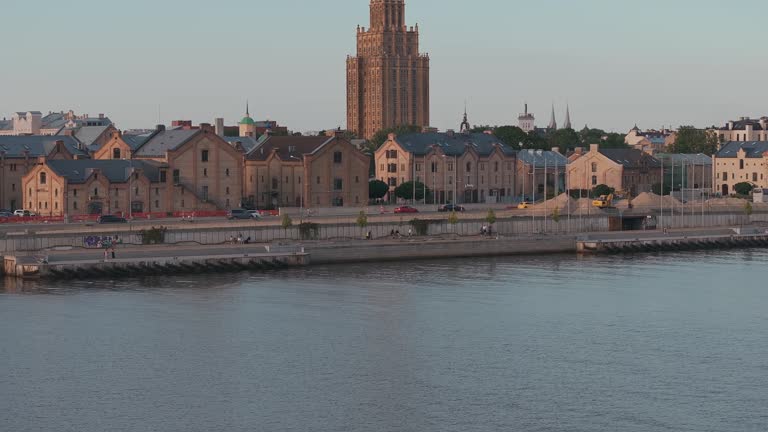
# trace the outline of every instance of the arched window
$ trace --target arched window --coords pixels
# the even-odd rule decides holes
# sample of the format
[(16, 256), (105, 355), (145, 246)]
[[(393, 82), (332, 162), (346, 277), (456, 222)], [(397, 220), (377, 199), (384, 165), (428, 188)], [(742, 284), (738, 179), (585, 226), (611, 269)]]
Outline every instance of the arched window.
[(42, 185), (47, 183), (47, 175), (45, 172), (41, 172), (39, 178), (40, 176), (40, 181), (38, 182)]
[(121, 149), (119, 148), (114, 148), (113, 151), (113, 159), (121, 159)]

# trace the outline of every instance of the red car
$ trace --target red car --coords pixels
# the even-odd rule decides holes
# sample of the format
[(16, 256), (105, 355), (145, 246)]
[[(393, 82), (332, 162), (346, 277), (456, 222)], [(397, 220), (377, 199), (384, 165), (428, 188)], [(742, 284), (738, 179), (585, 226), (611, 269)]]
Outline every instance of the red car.
[(418, 213), (418, 210), (412, 207), (408, 206), (402, 206), (394, 209), (394, 213), (396, 214), (407, 213)]

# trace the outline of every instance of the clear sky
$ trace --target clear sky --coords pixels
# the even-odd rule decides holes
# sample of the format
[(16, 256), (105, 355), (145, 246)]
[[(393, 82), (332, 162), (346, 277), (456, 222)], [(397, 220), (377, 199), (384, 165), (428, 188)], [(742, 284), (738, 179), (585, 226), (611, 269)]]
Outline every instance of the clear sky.
[[(541, 126), (547, 125), (552, 102), (562, 125), (566, 101), (570, 104), (574, 125), (626, 131), (636, 123), (643, 128), (667, 126), (724, 124), (731, 117), (768, 115), (768, 55), (764, 52), (768, 37), (764, 0), (653, 0), (631, 1), (603, 0), (407, 0), (406, 22), (420, 25), (422, 51), (431, 55), (431, 82), (432, 126), (457, 129), (466, 99), (472, 124), (514, 124), (526, 100)], [(196, 0), (68, 1), (39, 0), (35, 2), (7, 1), (2, 8), (0, 75), (4, 89), (0, 101), (0, 118), (23, 110), (70, 110), (94, 115), (104, 111), (121, 128), (150, 127), (179, 118), (208, 123), (221, 115), (232, 125), (242, 116), (246, 99), (250, 99), (251, 113), (257, 119), (269, 118), (298, 131), (345, 126), (345, 56), (354, 53), (356, 25), (368, 26), (368, 0), (221, 0), (217, 2)]]

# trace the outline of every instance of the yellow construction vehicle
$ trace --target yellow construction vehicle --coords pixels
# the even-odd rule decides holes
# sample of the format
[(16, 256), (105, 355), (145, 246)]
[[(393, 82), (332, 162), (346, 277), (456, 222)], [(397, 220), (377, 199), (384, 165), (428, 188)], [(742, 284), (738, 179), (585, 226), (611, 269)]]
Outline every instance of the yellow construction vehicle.
[(608, 195), (602, 195), (597, 199), (593, 201), (593, 206), (601, 209), (612, 208), (613, 208), (613, 202), (614, 196), (615, 195), (612, 194)]

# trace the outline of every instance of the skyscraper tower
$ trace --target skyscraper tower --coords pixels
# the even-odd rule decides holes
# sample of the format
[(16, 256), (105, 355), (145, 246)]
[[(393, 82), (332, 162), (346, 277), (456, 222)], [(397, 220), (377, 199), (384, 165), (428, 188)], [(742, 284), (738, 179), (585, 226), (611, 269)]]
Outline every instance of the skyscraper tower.
[(419, 28), (405, 26), (405, 0), (370, 0), (370, 29), (357, 27), (357, 55), (347, 57), (347, 128), (363, 138), (370, 138), (381, 129), (404, 125), (429, 126), (429, 55), (419, 53)]

